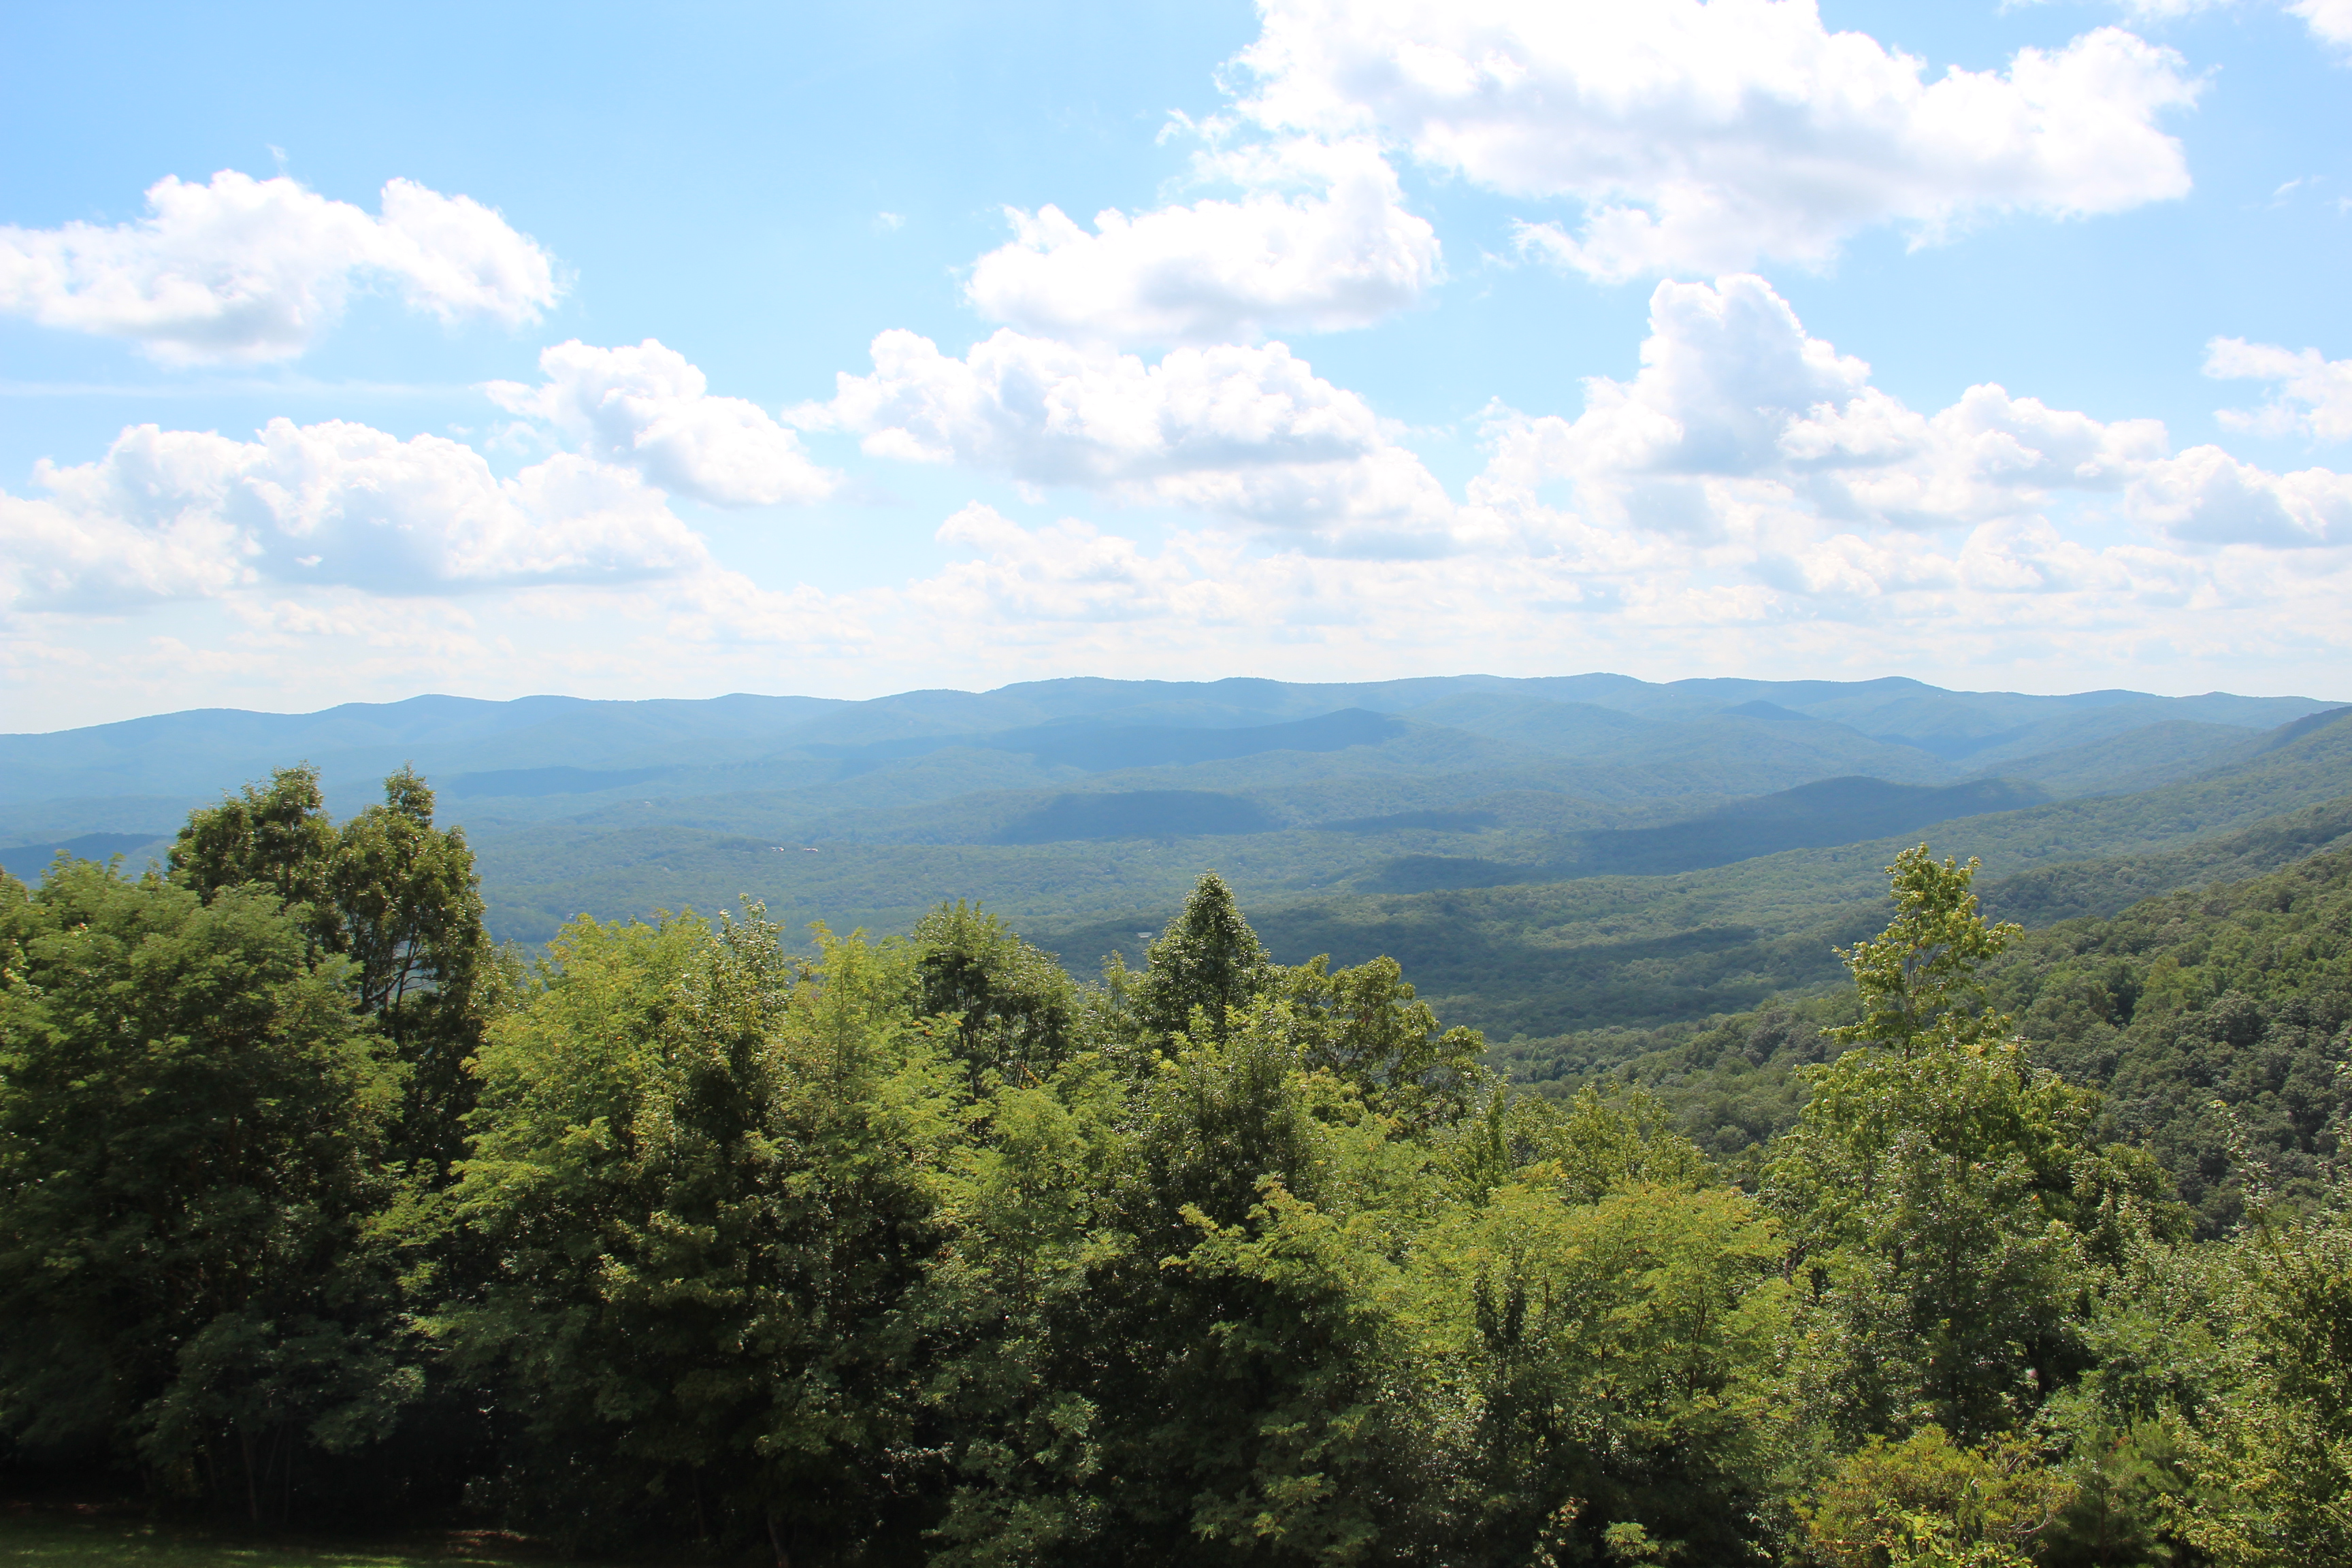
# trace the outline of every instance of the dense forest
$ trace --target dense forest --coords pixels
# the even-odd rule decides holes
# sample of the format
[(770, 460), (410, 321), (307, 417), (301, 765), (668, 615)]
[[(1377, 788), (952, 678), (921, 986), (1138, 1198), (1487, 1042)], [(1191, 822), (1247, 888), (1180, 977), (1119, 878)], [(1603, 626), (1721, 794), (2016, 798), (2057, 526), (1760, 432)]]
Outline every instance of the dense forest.
[(413, 772), (340, 825), (305, 769), (194, 813), (160, 875), (61, 857), (35, 887), (0, 875), (0, 1453), (17, 1474), (106, 1468), (158, 1505), (276, 1522), (471, 1510), (575, 1547), (793, 1565), (1191, 1563), (2339, 1564), (2352, 1561), (2352, 1234), (2343, 1151), (2352, 1040), (2352, 852), (2033, 932), (1986, 919), (1967, 862), (1913, 848), (1895, 858), (1881, 933), (1843, 947), (1849, 989), (1698, 1025), (1576, 1036), (1528, 1060), (1441, 1023), (1394, 963), (1277, 964), (1213, 875), (1144, 952), (1085, 984), (980, 908), (952, 902), (888, 942), (824, 931), (801, 957), (763, 913), (570, 924), (532, 963), (489, 941), (469, 848)]

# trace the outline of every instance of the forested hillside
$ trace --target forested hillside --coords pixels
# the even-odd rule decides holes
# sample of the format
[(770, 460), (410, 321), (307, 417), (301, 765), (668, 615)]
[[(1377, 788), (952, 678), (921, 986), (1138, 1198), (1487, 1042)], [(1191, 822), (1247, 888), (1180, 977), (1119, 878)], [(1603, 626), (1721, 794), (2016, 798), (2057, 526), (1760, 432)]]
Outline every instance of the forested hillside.
[[(1838, 1567), (2340, 1563), (2352, 1555), (2352, 1221), (2345, 1182), (2352, 850), (2031, 934), (1980, 913), (1969, 868), (1914, 847), (1895, 856), (1839, 992), (1681, 1032), (1580, 1034), (1581, 1087), (1546, 1094), (1499, 1075), (1480, 1035), (1445, 1022), (1393, 960), (1276, 962), (1223, 880), (1204, 876), (1140, 955), (1084, 984), (989, 912), (953, 900), (880, 942), (821, 930), (803, 957), (763, 914), (572, 923), (530, 964), (489, 941), (467, 844), (413, 772), (340, 824), (304, 770), (194, 813), (159, 874), (60, 858), (35, 887), (0, 876), (0, 1466), (115, 1480), (158, 1508), (307, 1523), (459, 1513), (577, 1547), (795, 1568), (838, 1564), (1796, 1563)], [(2301, 827), (2228, 852), (2261, 856), (2326, 830)]]
[[(2147, 1148), (2197, 1215), (2200, 1234), (2221, 1235), (2242, 1221), (2250, 1190), (2308, 1202), (2320, 1189), (2341, 1137), (2352, 1062), (2352, 847), (2310, 856), (2268, 876), (2152, 897), (2109, 919), (2074, 919), (2026, 934), (1986, 970), (1987, 992), (2056, 1071), (2105, 1094), (2104, 1134)], [(1737, 1169), (1750, 1169), (1772, 1139), (1795, 1124), (1806, 1093), (1806, 1069), (1835, 1052), (1834, 1028), (1852, 1019), (1851, 994), (1836, 993), (1694, 1025), (1646, 1031), (1594, 1031), (1499, 1052), (1515, 1079), (1565, 1095), (1591, 1081), (1640, 1085), (1670, 1109), (1685, 1134)]]
[[(408, 765), (436, 779), (446, 817), (465, 826), (485, 868), (487, 923), (496, 937), (538, 944), (583, 910), (612, 919), (761, 898), (789, 930), (816, 920), (902, 933), (950, 890), (978, 898), (1060, 944), (1077, 969), (1163, 923), (1203, 868), (1214, 868), (1258, 909), (1336, 899), (1321, 922), (1342, 946), (1362, 900), (1601, 876), (1699, 872), (1778, 852), (1919, 832), (1943, 821), (2159, 785), (2259, 763), (2282, 726), (2333, 710), (2306, 698), (2159, 698), (2117, 690), (2054, 697), (1947, 691), (1914, 681), (1646, 683), (1612, 675), (1520, 680), (1471, 676), (1366, 683), (1046, 681), (982, 692), (914, 691), (862, 702), (738, 696), (704, 702), (472, 701), (436, 697), (299, 716), (202, 711), (44, 735), (0, 736), (0, 866), (36, 877), (55, 849), (161, 857), (181, 816), (293, 759), (308, 760), (336, 810), (362, 808), (385, 773)], [(2190, 806), (2173, 836), (2210, 834), (2252, 817), (2221, 795)], [(2133, 823), (2082, 822), (2063, 859), (2113, 853)], [(1560, 1028), (1494, 1015), (1495, 1028)]]

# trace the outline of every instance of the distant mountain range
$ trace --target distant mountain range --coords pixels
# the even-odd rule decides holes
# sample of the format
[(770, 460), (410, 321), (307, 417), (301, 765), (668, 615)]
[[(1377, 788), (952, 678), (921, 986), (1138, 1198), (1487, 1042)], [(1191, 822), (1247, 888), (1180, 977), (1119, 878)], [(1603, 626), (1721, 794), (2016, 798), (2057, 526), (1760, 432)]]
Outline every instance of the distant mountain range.
[(864, 701), (748, 696), (627, 703), (545, 697), (499, 703), (436, 696), (294, 716), (205, 710), (48, 734), (0, 736), (0, 865), (36, 877), (53, 854), (160, 856), (186, 810), (298, 760), (318, 764), (339, 815), (373, 799), (383, 773), (413, 762), (475, 844), (497, 931), (537, 942), (576, 912), (613, 917), (761, 898), (781, 920), (900, 931), (942, 898), (981, 898), (1085, 971), (1106, 951), (1135, 952), (1205, 867), (1225, 873), (1282, 958), (1393, 951), (1451, 1016), (1509, 1033), (1687, 1016), (1822, 982), (1827, 944), (1877, 917), (1877, 868), (1901, 841), (1984, 856), (1990, 885), (2032, 919), (2093, 911), (2228, 864), (2245, 876), (2332, 838), (2333, 802), (2352, 800), (2352, 708), (2315, 699), (1960, 692), (1898, 678), (1855, 683), (1712, 679), (1663, 683), (1594, 675), (1521, 679), (1473, 676), (1368, 683), (1044, 681), (983, 692), (916, 691)]

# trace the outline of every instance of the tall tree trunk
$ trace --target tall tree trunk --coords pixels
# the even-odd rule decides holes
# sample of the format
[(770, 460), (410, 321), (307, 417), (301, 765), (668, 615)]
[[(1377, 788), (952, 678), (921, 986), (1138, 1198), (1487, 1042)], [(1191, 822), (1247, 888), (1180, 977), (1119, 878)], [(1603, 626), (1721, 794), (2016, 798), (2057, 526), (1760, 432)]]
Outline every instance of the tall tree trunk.
[(784, 1542), (784, 1537), (777, 1510), (772, 1504), (766, 1510), (768, 1531), (777, 1568), (791, 1568), (792, 1563), (791, 1554)]

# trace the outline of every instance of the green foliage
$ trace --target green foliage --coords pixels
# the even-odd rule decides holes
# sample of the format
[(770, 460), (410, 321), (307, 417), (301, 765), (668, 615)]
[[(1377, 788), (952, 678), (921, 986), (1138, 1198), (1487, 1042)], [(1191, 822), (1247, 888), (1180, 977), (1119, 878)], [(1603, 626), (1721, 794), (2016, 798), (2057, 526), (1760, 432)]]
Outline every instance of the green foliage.
[(1482, 1063), (1486, 1043), (1476, 1032), (1459, 1026), (1442, 1030), (1433, 1008), (1422, 1002), (1394, 960), (1382, 957), (1352, 968), (1331, 972), (1327, 955), (1288, 971), (1280, 988), (1288, 1009), (1288, 1026), (1306, 1071), (1324, 1073), (1355, 1087), (1372, 1109), (1417, 1131), (1459, 1121), (1486, 1094), (1491, 1079)]
[(1985, 925), (1968, 888), (1975, 865), (1935, 864), (1922, 846), (1888, 868), (1898, 910), (1885, 935), (1847, 952), (1863, 1016), (1830, 1035), (1864, 1043), (1826, 1067), (1803, 1069), (1811, 1089), (1796, 1128), (1776, 1144), (1764, 1180), (1811, 1274), (1822, 1326), (1821, 1377), (1834, 1424), (1858, 1434), (1899, 1431), (1928, 1422), (1974, 1441), (2005, 1429), (2039, 1405), (2053, 1380), (2080, 1366), (2074, 1303), (2102, 1232), (2130, 1224), (2161, 1200), (2161, 1185), (2146, 1160), (2095, 1147), (2096, 1097), (2035, 1066), (2005, 1016), (1972, 1010), (1978, 965), (1999, 953), (2018, 932)]
[(1475, 1208), (1452, 1211), (1420, 1250), (1419, 1280), (1438, 1321), (1450, 1380), (1466, 1394), (1465, 1519), (1479, 1561), (1513, 1562), (1549, 1532), (1555, 1557), (1623, 1555), (1636, 1539), (1699, 1562), (1737, 1561), (1754, 1547), (1776, 1429), (1774, 1361), (1789, 1322), (1790, 1297), (1778, 1268), (1785, 1250), (1772, 1219), (1743, 1194), (1627, 1182), (1589, 1199), (1551, 1163), (1533, 1166)]
[(1276, 970), (1265, 948), (1242, 916), (1229, 887), (1214, 872), (1203, 874), (1185, 905), (1147, 952), (1148, 969), (1135, 988), (1133, 1008), (1136, 1019), (1148, 1037), (1168, 1037), (1193, 1029), (1221, 1037), (1230, 1011), (1244, 1008), (1273, 984)]
[[(1516, 1092), (1388, 957), (1277, 964), (1221, 879), (1204, 877), (1135, 970), (1082, 986), (989, 910), (953, 902), (880, 945), (817, 930), (806, 959), (764, 918), (572, 923), (531, 976), (509, 976), (483, 949), (464, 840), (436, 830), (423, 782), (395, 774), (383, 805), (336, 828), (299, 769), (194, 818), (169, 880), (66, 863), (35, 893), (0, 885), (0, 1416), (21, 1441), (113, 1440), (163, 1482), (235, 1493), (289, 1474), (278, 1454), (351, 1452), (401, 1478), (443, 1464), (482, 1505), (577, 1543), (633, 1541), (791, 1567), (924, 1561), (959, 1568), (1816, 1562), (1840, 1568), (2337, 1562), (2346, 1554), (2352, 1258), (2337, 1183), (2344, 1099), (2315, 1068), (2344, 1040), (2347, 861), (2324, 856), (2282, 875), (2028, 938), (1982, 919), (1969, 865), (1903, 850), (1886, 930), (1850, 933), (1851, 993), (1593, 1049), (1637, 1058), (1622, 1077)], [(2218, 1140), (2251, 1227), (2196, 1241), (2167, 1176)]]
[(1929, 1044), (1950, 1046), (1979, 1042), (2005, 1029), (2009, 1021), (1989, 1013), (1969, 1017), (1961, 1010), (1981, 993), (1977, 971), (2023, 934), (2017, 924), (1990, 925), (1983, 921), (1970, 883), (1981, 862), (1972, 858), (1964, 868), (1948, 858), (1939, 867), (1923, 845), (1903, 851), (1887, 869), (1896, 914), (1881, 937), (1837, 951), (1855, 983), (1864, 1013), (1860, 1020), (1830, 1030), (1832, 1038), (1849, 1045), (1868, 1043), (1906, 1058)]
[(2233, 1324), (2221, 1356), (2220, 1393), (2176, 1416), (2185, 1466), (2199, 1482), (2197, 1493), (2175, 1500), (2174, 1527), (2181, 1537), (2231, 1568), (2315, 1568), (2352, 1560), (2352, 1219), (2340, 1208), (2324, 1216), (2256, 1225), (2233, 1245), (2222, 1302)]
[(255, 1517), (291, 1477), (294, 1446), (348, 1450), (383, 1434), (418, 1386), (393, 1318), (388, 1273), (366, 1230), (393, 1189), (380, 1160), (400, 1094), (401, 1071), (351, 1004), (347, 960), (320, 954), (299, 918), (263, 885), (219, 889), (208, 903), (180, 887), (84, 862), (60, 866), (36, 892), (0, 877), (0, 1422), (33, 1447), (115, 1442), (167, 1489), (235, 1491)]
[(955, 1020), (954, 1055), (966, 1065), (976, 1090), (991, 1072), (1003, 1081), (1036, 1082), (1074, 1049), (1077, 1023), (1076, 989), (1056, 962), (1015, 934), (994, 916), (960, 900), (940, 906), (917, 925), (909, 940), (915, 952), (913, 1008), (918, 1016)]
[(250, 784), (218, 805), (193, 812), (179, 834), (170, 860), (175, 879), (207, 898), (221, 889), (254, 883), (269, 888), (283, 903), (305, 909), (315, 934), (325, 946), (340, 947), (340, 921), (328, 888), (328, 869), (335, 850), (335, 837), (315, 767), (301, 765), (278, 770), (266, 788)]
[(1807, 1543), (1831, 1568), (2025, 1568), (2032, 1547), (2070, 1500), (2071, 1488), (2027, 1443), (2011, 1436), (1974, 1447), (1958, 1445), (1939, 1427), (1927, 1425), (1896, 1444), (1876, 1436), (1841, 1461), (1803, 1512)]
[(785, 1552), (807, 1545), (844, 1553), (907, 1533), (906, 1490), (919, 1436), (912, 1330), (903, 1309), (939, 1239), (940, 1175), (955, 1123), (955, 1078), (943, 1046), (908, 1015), (904, 963), (820, 931), (821, 963), (798, 974), (757, 910), (745, 921), (614, 927), (582, 921), (557, 944), (539, 980), (483, 1042), (471, 1152), (449, 1196), (455, 1226), (499, 1262), (488, 1277), (464, 1281), (428, 1328), (465, 1371), (498, 1388), (523, 1426), (509, 1491), (532, 1513), (604, 1524), (632, 1509), (648, 1509), (680, 1528), (756, 1530)]
[[(2023, 935), (1983, 970), (1984, 997), (2032, 1041), (2036, 1062), (2102, 1094), (2099, 1139), (2144, 1146), (2209, 1237), (2224, 1234), (2241, 1219), (2249, 1180), (2301, 1207), (2317, 1204), (2341, 1145), (2340, 1119), (2348, 1101), (2336, 1063), (2352, 1057), (2352, 851), (2336, 849), (2248, 881), (2166, 895), (2107, 919), (2077, 921)], [(1752, 1162), (1772, 1137), (1794, 1125), (1808, 1091), (1803, 1073), (1832, 1052), (1835, 1026), (1860, 1017), (1851, 994), (1784, 1004), (1691, 1027), (1586, 1037), (1571, 1071), (1534, 1084), (1549, 1093), (1570, 1092), (1588, 1076), (1642, 1085), (1667, 1103), (1683, 1131), (1717, 1158)], [(1515, 1079), (1559, 1070), (1559, 1056), (1498, 1047)]]
[(349, 957), (355, 995), (410, 1070), (396, 1147), (436, 1178), (462, 1150), (457, 1134), (471, 1090), (462, 1070), (507, 973), (488, 942), (471, 852), (460, 830), (434, 828), (434, 793), (411, 768), (385, 779), (385, 800), (336, 826), (326, 816), (315, 768), (279, 769), (266, 788), (247, 784), (241, 795), (192, 814), (171, 854), (171, 879), (207, 899), (236, 887), (265, 887), (299, 914), (317, 947)]
[(2336, 1065), (2352, 1056), (2352, 851), (2336, 850), (2254, 880), (2152, 899), (2109, 921), (2073, 922), (2033, 936), (1989, 976), (1995, 994), (2046, 1047), (2050, 1063), (2107, 1091), (2113, 1135), (2145, 1142), (2198, 1214), (2203, 1234), (2221, 1235), (2243, 1215), (2250, 1182), (2306, 1208), (2321, 1200), (2327, 1165), (2341, 1152), (2341, 1115), (2352, 1100)]

